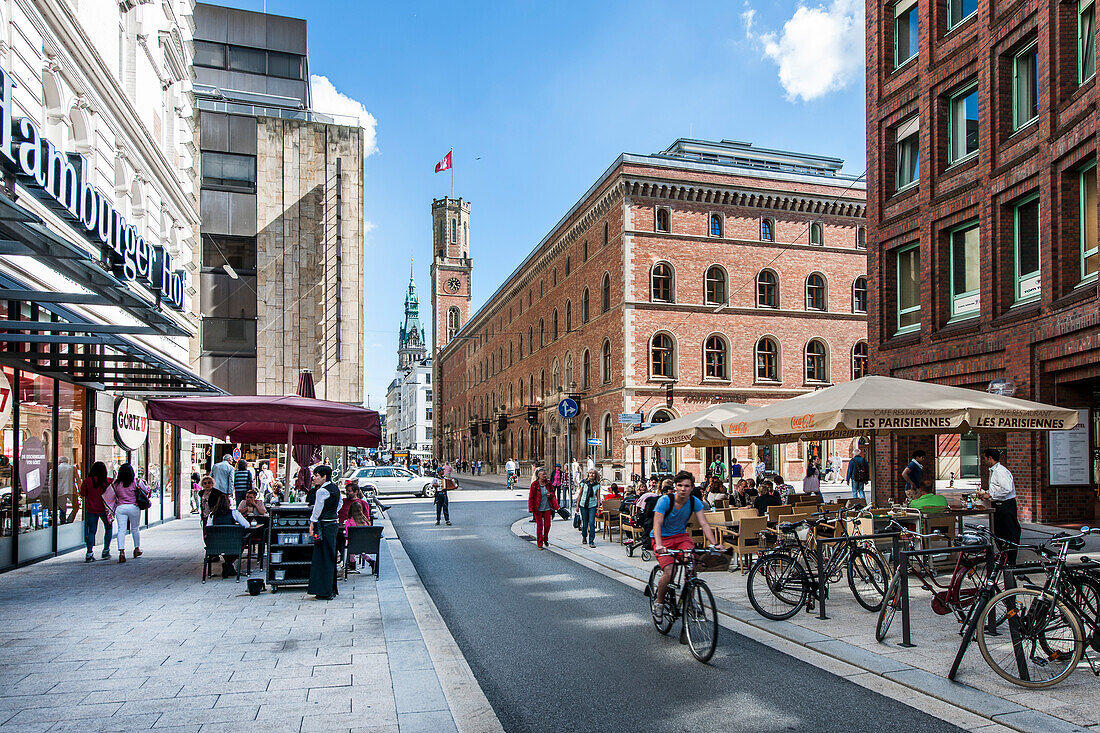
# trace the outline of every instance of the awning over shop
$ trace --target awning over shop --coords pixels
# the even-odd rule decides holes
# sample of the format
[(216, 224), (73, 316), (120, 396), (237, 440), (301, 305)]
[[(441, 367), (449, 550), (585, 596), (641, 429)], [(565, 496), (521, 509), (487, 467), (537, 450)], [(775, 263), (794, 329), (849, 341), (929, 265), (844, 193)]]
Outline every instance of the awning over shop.
[(722, 432), (722, 425), (737, 420), (740, 416), (749, 412), (754, 408), (738, 403), (722, 403), (707, 407), (696, 412), (651, 427), (626, 437), (626, 443), (633, 446), (650, 447), (678, 447), (682, 446), (705, 447), (719, 447), (741, 442), (732, 440)]

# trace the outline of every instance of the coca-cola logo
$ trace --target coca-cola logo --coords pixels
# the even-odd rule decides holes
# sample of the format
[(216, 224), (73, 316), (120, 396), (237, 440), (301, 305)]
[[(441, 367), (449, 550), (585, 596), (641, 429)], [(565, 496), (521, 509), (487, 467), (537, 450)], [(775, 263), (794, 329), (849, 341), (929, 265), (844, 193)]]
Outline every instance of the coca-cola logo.
[(737, 423), (731, 423), (726, 426), (726, 433), (729, 435), (739, 435), (747, 432), (747, 421), (742, 421)]
[(790, 423), (792, 430), (806, 430), (813, 429), (815, 426), (814, 414), (807, 414), (791, 418)]

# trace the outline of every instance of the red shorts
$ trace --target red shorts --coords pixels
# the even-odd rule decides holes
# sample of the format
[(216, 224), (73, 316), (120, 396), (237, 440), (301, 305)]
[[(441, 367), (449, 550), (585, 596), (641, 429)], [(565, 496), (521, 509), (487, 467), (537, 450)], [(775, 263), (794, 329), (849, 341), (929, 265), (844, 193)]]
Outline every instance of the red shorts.
[[(693, 541), (687, 533), (683, 533), (675, 535), (662, 537), (662, 544), (665, 549), (674, 550), (687, 550), (694, 549), (695, 545)], [(674, 562), (674, 556), (666, 554), (658, 554), (657, 557), (659, 563), (662, 568), (666, 567)]]

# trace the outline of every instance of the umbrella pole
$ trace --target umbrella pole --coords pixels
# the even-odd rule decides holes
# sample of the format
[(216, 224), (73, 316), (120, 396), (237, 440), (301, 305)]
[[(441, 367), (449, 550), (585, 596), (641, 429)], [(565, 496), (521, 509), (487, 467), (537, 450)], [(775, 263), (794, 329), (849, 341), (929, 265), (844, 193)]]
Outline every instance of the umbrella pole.
[(868, 505), (871, 506), (875, 505), (877, 486), (876, 451), (876, 431), (871, 429), (868, 447), (868, 457), (870, 472), (870, 486), (872, 493), (872, 497)]
[(284, 490), (284, 496), (289, 499), (291, 487), (290, 481), (294, 425), (288, 424), (286, 460)]

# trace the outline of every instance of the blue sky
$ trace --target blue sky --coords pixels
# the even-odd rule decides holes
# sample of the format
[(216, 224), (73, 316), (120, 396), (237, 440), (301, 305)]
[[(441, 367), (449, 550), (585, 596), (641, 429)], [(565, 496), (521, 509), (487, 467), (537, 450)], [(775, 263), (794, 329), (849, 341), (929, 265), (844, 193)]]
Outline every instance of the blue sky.
[[(862, 2), (840, 0), (822, 5), (790, 2), (603, 2), (509, 3), (288, 1), (268, 0), (267, 12), (307, 18), (311, 73), (327, 77), (338, 91), (360, 102), (374, 118), (377, 149), (365, 160), (364, 215), (370, 226), (365, 243), (365, 381), (371, 407), (379, 408), (396, 365), (396, 344), (411, 256), (425, 314), (430, 312), (431, 200), (450, 193), (450, 175), (433, 173), (434, 163), (454, 147), (455, 195), (471, 201), (471, 253), (474, 263), (474, 309), (478, 307), (621, 152), (650, 153), (666, 148), (676, 138), (728, 139), (845, 158), (845, 173), (862, 174), (865, 162)], [(261, 0), (230, 0), (227, 5), (262, 11)]]

